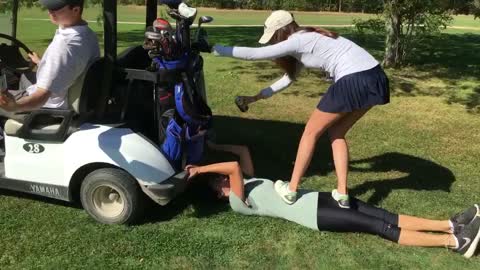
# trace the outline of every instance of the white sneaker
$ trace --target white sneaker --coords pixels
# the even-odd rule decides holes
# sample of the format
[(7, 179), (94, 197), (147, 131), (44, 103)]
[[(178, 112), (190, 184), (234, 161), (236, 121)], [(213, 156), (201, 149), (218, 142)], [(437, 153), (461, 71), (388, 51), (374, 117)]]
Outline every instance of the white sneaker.
[(288, 204), (292, 204), (295, 203), (296, 199), (297, 192), (294, 192), (289, 189), (289, 184), (290, 183), (279, 180), (277, 180), (274, 185), (275, 190), (280, 197)]
[(337, 191), (337, 189), (334, 189), (332, 192), (332, 196), (334, 200), (336, 200), (339, 206), (339, 207), (344, 208), (350, 208), (349, 199), (349, 198), (348, 194), (342, 194)]

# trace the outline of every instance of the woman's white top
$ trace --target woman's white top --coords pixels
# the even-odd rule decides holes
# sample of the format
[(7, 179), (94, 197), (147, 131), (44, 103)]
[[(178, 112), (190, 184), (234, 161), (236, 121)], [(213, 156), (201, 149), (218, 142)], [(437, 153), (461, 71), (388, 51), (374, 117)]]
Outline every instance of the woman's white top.
[[(287, 55), (295, 57), (304, 67), (325, 70), (334, 78), (335, 82), (346, 75), (371, 69), (380, 63), (364, 49), (353, 42), (343, 37), (333, 38), (314, 32), (299, 31), (291, 35), (287, 40), (273, 45), (256, 48), (244, 47), (231, 47), (215, 45), (213, 49), (213, 54), (248, 60), (262, 60), (279, 58)], [(262, 94), (267, 97), (288, 87), (294, 81), (286, 73), (282, 78), (266, 89), (262, 90)]]

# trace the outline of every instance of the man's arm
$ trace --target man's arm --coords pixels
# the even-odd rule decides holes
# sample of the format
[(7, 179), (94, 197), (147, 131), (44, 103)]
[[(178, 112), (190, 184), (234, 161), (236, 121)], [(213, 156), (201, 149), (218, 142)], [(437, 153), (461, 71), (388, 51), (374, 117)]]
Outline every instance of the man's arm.
[(32, 111), (41, 108), (48, 100), (50, 98), (51, 92), (45, 89), (37, 87), (36, 91), (30, 95), (21, 98), (17, 100), (11, 95), (7, 93), (3, 93), (0, 97), (0, 108), (10, 112)]

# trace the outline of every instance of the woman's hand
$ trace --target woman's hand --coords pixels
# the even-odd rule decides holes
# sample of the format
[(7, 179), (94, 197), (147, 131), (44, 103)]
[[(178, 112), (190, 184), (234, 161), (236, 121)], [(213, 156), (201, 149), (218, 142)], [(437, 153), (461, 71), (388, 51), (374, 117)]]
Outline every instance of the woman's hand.
[(233, 55), (233, 47), (224, 46), (217, 44), (212, 47), (212, 51), (211, 52), (216, 56), (227, 56), (232, 57)]
[(33, 52), (30, 54), (28, 54), (29, 57), (33, 63), (37, 65), (39, 64), (41, 60), (39, 56), (38, 57), (37, 53)]
[(187, 165), (185, 168), (186, 173), (187, 171), (188, 176), (187, 180), (189, 180), (199, 174), (200, 174), (200, 167), (199, 167), (195, 165)]
[(248, 111), (249, 108), (248, 105), (253, 103), (261, 99), (263, 99), (265, 98), (261, 93), (254, 96), (237, 96), (235, 100), (235, 104), (236, 104), (240, 111), (244, 112)]

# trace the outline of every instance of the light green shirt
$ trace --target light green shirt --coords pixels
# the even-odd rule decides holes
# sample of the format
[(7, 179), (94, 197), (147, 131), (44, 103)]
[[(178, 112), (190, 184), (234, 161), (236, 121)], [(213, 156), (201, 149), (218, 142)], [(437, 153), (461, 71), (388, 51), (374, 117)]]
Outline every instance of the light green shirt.
[(231, 191), (229, 198), (231, 208), (236, 212), (247, 215), (255, 215), (275, 217), (285, 219), (313, 229), (318, 230), (317, 219), (318, 192), (306, 190), (298, 190), (297, 195), (297, 200), (294, 204), (290, 205), (284, 202), (276, 192), (274, 188), (273, 182), (267, 179), (253, 178), (245, 181), (244, 185), (245, 189), (245, 195), (248, 205), (247, 205)]

